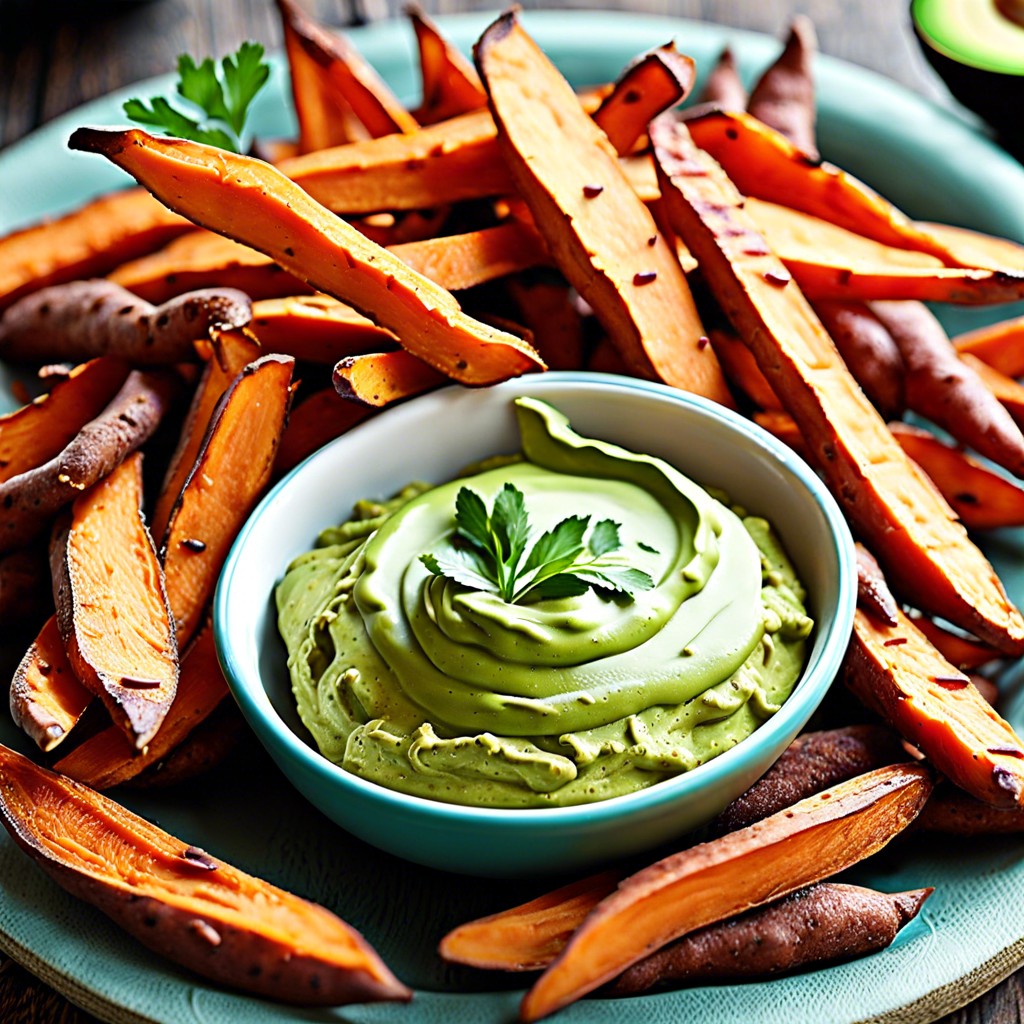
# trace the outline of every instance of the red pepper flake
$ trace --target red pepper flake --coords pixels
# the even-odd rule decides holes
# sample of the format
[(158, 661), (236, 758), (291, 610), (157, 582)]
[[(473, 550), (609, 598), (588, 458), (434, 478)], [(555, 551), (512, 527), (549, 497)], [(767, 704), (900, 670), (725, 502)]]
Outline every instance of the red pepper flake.
[(623, 97), (623, 103), (629, 105), (635, 104), (641, 100), (642, 95), (637, 89), (629, 89)]
[(961, 676), (932, 676), (931, 680), (944, 688), (950, 690), (958, 690), (966, 688), (969, 684), (969, 680)]
[(657, 235), (650, 237), (647, 241), (648, 247), (652, 247), (656, 244), (657, 240)]
[(206, 544), (200, 540), (195, 538), (185, 538), (180, 543), (180, 545), (188, 550), (199, 553), (206, 550)]
[(1021, 784), (1019, 780), (1012, 772), (1001, 766), (995, 766), (992, 770), (992, 778), (996, 785), (1013, 796), (1015, 800), (1019, 800), (1021, 789)]
[(49, 676), (52, 671), (52, 667), (47, 661), (40, 660), (37, 665), (38, 670), (40, 674), (45, 677)]
[(703, 350), (707, 347), (710, 342), (707, 336), (703, 335), (699, 337), (697, 344), (698, 350)]
[(783, 270), (781, 271), (768, 271), (763, 274), (764, 280), (770, 284), (780, 287), (787, 285), (792, 279), (788, 271)]
[(650, 270), (638, 272), (633, 276), (633, 284), (637, 286), (647, 285), (655, 281), (657, 277), (657, 271)]
[(192, 865), (207, 871), (215, 871), (218, 867), (217, 863), (204, 851), (194, 846), (191, 846), (182, 851), (181, 857), (187, 861)]
[(888, 647), (892, 647), (906, 644), (908, 641), (906, 637), (895, 637), (884, 641), (883, 646)]
[(954, 500), (958, 503), (973, 505), (979, 504), (979, 499), (977, 495), (971, 492), (959, 492), (954, 495)]
[(585, 198), (592, 199), (600, 195), (604, 190), (604, 186), (599, 184), (586, 184), (582, 186), (582, 191)]
[(1010, 746), (998, 746), (987, 748), (987, 752), (991, 754), (1004, 755), (1024, 759), (1024, 751), (1019, 748)]
[(128, 677), (122, 677), (121, 682), (122, 686), (129, 689), (154, 689), (158, 688), (162, 685), (160, 680), (143, 679)]

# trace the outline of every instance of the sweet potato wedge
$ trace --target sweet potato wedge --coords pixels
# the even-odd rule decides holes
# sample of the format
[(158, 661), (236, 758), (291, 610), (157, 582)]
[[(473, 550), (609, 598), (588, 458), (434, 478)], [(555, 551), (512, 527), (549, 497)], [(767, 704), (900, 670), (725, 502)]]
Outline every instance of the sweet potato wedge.
[(51, 565), (59, 631), (70, 663), (78, 680), (104, 703), (114, 721), (137, 749), (144, 749), (158, 729), (173, 700), (178, 680), (178, 650), (157, 554), (141, 513), (141, 454), (137, 452), (77, 499), (56, 530), (51, 545)]
[(0, 311), (26, 294), (48, 286), (104, 274), (123, 262), (156, 250), (176, 236), (192, 229), (189, 222), (167, 209), (142, 189), (133, 188), (103, 196), (64, 216), (10, 234), (0, 240)]
[(157, 139), (137, 130), (121, 132), (79, 128), (72, 137), (71, 147), (104, 154), (195, 222), (219, 231), (262, 251), (314, 287), (347, 302), (379, 324), (395, 332), (406, 349), (462, 383), (483, 385), (544, 367), (536, 353), (520, 339), (477, 322), (464, 314), (452, 295), (408, 268), (399, 258), (373, 243), (329, 212), (272, 167), (255, 160), (181, 140)]
[(857, 580), (857, 603), (867, 614), (887, 625), (894, 626), (898, 623), (898, 605), (888, 586), (877, 560), (859, 541), (856, 546)]
[(651, 126), (664, 202), (673, 226), (699, 260), (705, 281), (740, 335), (750, 347), (763, 373), (800, 427), (816, 463), (853, 525), (883, 565), (894, 591), (924, 610), (943, 616), (1010, 654), (1024, 650), (1024, 619), (1006, 596), (996, 574), (924, 474), (910, 461), (850, 375), (810, 305), (743, 211), (743, 199), (712, 158), (695, 146), (683, 123), (661, 118)]
[(952, 339), (960, 355), (970, 354), (1009, 377), (1016, 378), (1024, 375), (1024, 315), (963, 333)]
[(748, 94), (739, 75), (734, 53), (730, 47), (726, 46), (722, 50), (707, 77), (698, 95), (698, 103), (726, 111), (745, 110), (748, 100)]
[(33, 740), (42, 751), (49, 752), (64, 741), (93, 699), (93, 694), (79, 682), (67, 658), (55, 615), (51, 616), (20, 662), (10, 684), (10, 711), (14, 723)]
[(339, 395), (333, 386), (313, 393), (298, 404), (292, 411), (281, 441), (274, 469), (275, 475), (281, 475), (291, 470), (320, 447), (344, 433), (376, 412), (374, 407), (346, 400)]
[(128, 373), (127, 365), (113, 357), (102, 357), (79, 365), (57, 382), (49, 392), (22, 408), (0, 417), (0, 482), (39, 466), (63, 450), (85, 425), (99, 414), (123, 384)]
[(1024, 386), (1019, 381), (992, 367), (970, 352), (960, 353), (960, 359), (969, 372), (979, 379), (1018, 424), (1024, 421)]
[(750, 350), (736, 335), (724, 330), (712, 330), (709, 335), (711, 344), (728, 380), (762, 410), (781, 410), (780, 400), (759, 368)]
[(198, 626), (231, 544), (269, 479), (291, 401), (291, 384), (294, 359), (270, 353), (248, 365), (220, 399), (192, 468), (171, 513), (162, 545), (168, 602), (179, 643), (186, 645)]
[(458, 115), (485, 108), (487, 104), (486, 93), (472, 64), (441, 32), (419, 7), (411, 5), (404, 8), (414, 30), (419, 54), (421, 85), (421, 103), (412, 113), (419, 124), (431, 125)]
[(582, 318), (573, 300), (571, 288), (559, 276), (556, 280), (542, 274), (537, 276), (520, 275), (508, 280), (506, 286), (517, 307), (517, 317), (532, 333), (535, 346), (549, 368), (555, 370), (579, 369), (584, 364), (584, 339)]
[(1009, 807), (1024, 802), (1024, 746), (1010, 725), (982, 698), (967, 676), (948, 662), (901, 611), (896, 626), (885, 625), (857, 609), (853, 637), (844, 663), (843, 678), (856, 696), (926, 754), (931, 763), (956, 784), (979, 799), (994, 806)]
[(599, 987), (643, 957), (685, 934), (774, 900), (834, 874), (878, 851), (910, 824), (922, 808), (933, 786), (928, 770), (918, 765), (903, 764), (883, 768), (847, 781), (749, 827), (670, 856), (626, 879), (588, 915), (562, 952), (524, 997), (520, 1009), (521, 1020), (532, 1023)]
[[(988, 646), (976, 640), (951, 632), (925, 616), (917, 616), (912, 619), (917, 627), (946, 660), (959, 669), (969, 673), (999, 658), (999, 653)], [(988, 694), (982, 693), (987, 703), (995, 704)], [(977, 681), (972, 675), (972, 680), (981, 693), (981, 687), (977, 687)]]
[(978, 800), (954, 786), (948, 783), (938, 785), (915, 823), (915, 828), (919, 830), (971, 837), (1006, 834), (1018, 834), (1024, 831), (1024, 807), (998, 808)]
[(155, 307), (110, 281), (99, 279), (71, 282), (46, 288), (22, 299), (6, 310), (0, 322), (0, 357), (17, 362), (78, 362), (104, 355), (121, 357), (136, 365), (173, 364), (191, 359), (193, 341), (205, 337), (212, 328), (230, 329), (243, 326), (251, 319), (250, 297), (238, 291), (222, 288), (193, 291)]
[(54, 770), (100, 790), (123, 784), (166, 757), (186, 739), (198, 725), (206, 720), (229, 694), (217, 660), (212, 626), (208, 626), (198, 634), (181, 659), (177, 692), (162, 726), (143, 751), (137, 751), (117, 726), (110, 726), (92, 735), (60, 759), (54, 766)]
[(962, 265), (1018, 273), (1024, 272), (1024, 247), (1018, 242), (957, 226), (916, 221), (916, 226), (941, 243)]
[(558, 267), (590, 305), (634, 374), (657, 379), (728, 405), (732, 401), (714, 354), (702, 339), (705, 332), (683, 272), (651, 216), (621, 172), (613, 149), (600, 129), (583, 112), (574, 91), (509, 12), (484, 32), (475, 50), (477, 65), (489, 94), (501, 151)]
[(400, 351), (346, 357), (337, 363), (333, 372), (333, 382), (341, 397), (375, 407), (381, 407), (424, 392), (445, 383), (447, 378), (409, 353)]
[(0, 484), (0, 506), (5, 510), (0, 525), (0, 553), (20, 547), (47, 529), (54, 514), (111, 471), (148, 439), (171, 404), (177, 389), (177, 379), (162, 371), (131, 371), (121, 388), (100, 414), (84, 426), (60, 453), (40, 466), (21, 473)]
[(623, 996), (713, 982), (766, 978), (859, 957), (888, 947), (901, 929), (917, 915), (934, 889), (928, 888), (889, 895), (863, 887), (823, 882), (737, 917), (692, 933), (629, 968), (608, 987), (608, 995)]
[(0, 817), (16, 844), (65, 890), (98, 908), (144, 945), (167, 958), (218, 983), (284, 1002), (333, 1005), (348, 1002), (410, 998), (410, 993), (392, 974), (360, 935), (327, 910), (248, 875), (161, 830), (107, 798), (70, 779), (46, 771), (5, 746), (0, 749)]

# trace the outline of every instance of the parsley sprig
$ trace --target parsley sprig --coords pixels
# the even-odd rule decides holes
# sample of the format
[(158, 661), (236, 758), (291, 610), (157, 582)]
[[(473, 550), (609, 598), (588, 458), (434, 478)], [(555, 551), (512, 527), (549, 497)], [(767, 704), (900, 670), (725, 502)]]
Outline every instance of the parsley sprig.
[[(221, 61), (220, 72), (211, 57), (197, 65), (191, 56), (183, 54), (179, 57), (177, 93), (188, 105), (189, 113), (184, 113), (163, 96), (151, 97), (148, 108), (144, 101), (137, 98), (129, 99), (123, 106), (124, 112), (132, 121), (159, 129), (170, 135), (211, 145), (234, 152), (242, 152), (245, 124), (251, 103), (268, 79), (270, 71), (270, 65), (263, 61), (264, 48), (256, 42), (243, 42), (235, 55), (226, 57)], [(188, 116), (199, 112), (205, 117)]]
[(541, 535), (529, 548), (531, 531), (523, 493), (511, 483), (506, 483), (495, 499), (490, 513), (479, 493), (462, 486), (456, 498), (456, 537), (463, 541), (442, 554), (423, 554), (419, 558), (432, 574), (448, 578), (471, 589), (495, 593), (508, 603), (578, 596), (593, 588), (633, 599), (636, 592), (653, 588), (654, 582), (649, 574), (609, 557), (621, 548), (618, 524), (608, 518), (597, 522), (587, 537), (591, 517), (569, 516)]

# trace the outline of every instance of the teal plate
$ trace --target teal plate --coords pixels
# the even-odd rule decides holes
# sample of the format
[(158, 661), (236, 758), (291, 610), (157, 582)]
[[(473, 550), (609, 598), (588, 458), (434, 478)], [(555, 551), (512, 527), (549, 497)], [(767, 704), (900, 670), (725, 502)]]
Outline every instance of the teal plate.
[[(340, 1021), (445, 1024), (514, 1021), (522, 980), (444, 966), (433, 953), (440, 936), (458, 922), (511, 905), (550, 887), (556, 879), (496, 883), (430, 871), (375, 851), (333, 826), (299, 798), (260, 751), (250, 749), (192, 790), (162, 795), (123, 794), (127, 804), (188, 841), (333, 909), (364, 933), (403, 980), (417, 989), (413, 1004), (298, 1010), (218, 990), (141, 950), (101, 914), (68, 898), (0, 834), (0, 947), (82, 1007), (107, 1021), (202, 1022)], [(886, 952), (853, 963), (765, 983), (700, 988), (625, 1001), (588, 999), (561, 1012), (558, 1021), (651, 1024), (708, 1020), (754, 1024), (933, 1020), (981, 994), (1024, 962), (1024, 841), (1012, 838), (982, 843), (910, 837), (851, 873), (851, 879), (892, 892), (929, 885), (937, 889), (921, 915)], [(970, 226), (1024, 241), (1024, 169), (955, 116), (866, 71), (822, 57), (818, 65), (821, 149), (831, 159), (857, 174), (914, 216)], [(529, 13), (523, 20), (575, 84), (612, 79), (632, 55), (672, 37), (706, 69), (726, 39), (735, 47), (748, 77), (769, 61), (779, 47), (770, 39), (703, 24), (609, 13)], [(103, 160), (67, 152), (63, 145), (74, 126), (121, 123), (120, 102), (129, 95), (151, 95), (171, 87), (167, 77), (101, 99), (61, 118), (0, 154), (0, 232), (67, 209), (124, 181)], [(415, 93), (412, 36), (405, 24), (383, 23), (351, 33), (360, 48), (403, 97)], [(1024, 602), (1024, 535), (1014, 530), (989, 539), (987, 549), (1016, 601)], [(280, 65), (256, 116), (263, 135), (286, 135), (291, 122)], [(467, 50), (489, 18), (476, 14), (444, 22), (454, 39)], [(1011, 668), (1004, 679), (1009, 718), (1024, 728), (1024, 699), (1019, 672)], [(996, 311), (942, 311), (954, 329), (1010, 315), (1005, 307)], [(0, 741), (27, 751), (26, 744), (5, 718), (0, 723)], [(30, 638), (8, 637), (3, 638), (23, 650)]]

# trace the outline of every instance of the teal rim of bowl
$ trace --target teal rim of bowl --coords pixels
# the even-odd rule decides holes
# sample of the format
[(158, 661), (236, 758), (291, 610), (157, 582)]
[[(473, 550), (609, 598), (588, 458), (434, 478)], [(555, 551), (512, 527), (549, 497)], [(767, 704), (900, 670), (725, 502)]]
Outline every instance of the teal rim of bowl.
[[(839, 590), (833, 625), (817, 655), (779, 711), (738, 744), (697, 768), (639, 791), (595, 802), (563, 807), (528, 809), (482, 808), (432, 800), (395, 791), (363, 779), (333, 763), (293, 731), (272, 706), (260, 680), (248, 683), (233, 653), (230, 635), (229, 597), (233, 578), (244, 553), (247, 538), (263, 514), (303, 471), (332, 445), (373, 428), (373, 421), (361, 424), (314, 452), (276, 484), (253, 511), (233, 544), (223, 567), (214, 598), (213, 623), (216, 650), (229, 687), (251, 727), (263, 743), (263, 730), (255, 723), (264, 721), (287, 751), (323, 783), (340, 783), (403, 811), (435, 815), (457, 824), (518, 824), (532, 830), (585, 823), (590, 827), (628, 812), (651, 812), (702, 786), (706, 777), (725, 771), (739, 773), (752, 770), (761, 748), (782, 734), (809, 708), (808, 717), (823, 699), (838, 672), (848, 644), (856, 603), (856, 562), (851, 532), (834, 498), (804, 459), (755, 423), (710, 400), (662, 384), (608, 374), (554, 370), (538, 378), (561, 384), (589, 384), (654, 394), (697, 409), (744, 435), (747, 440), (766, 450), (808, 490), (828, 521), (839, 568)], [(267, 707), (249, 690), (255, 685)], [(416, 398), (398, 408), (412, 407)]]

